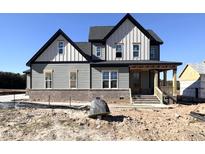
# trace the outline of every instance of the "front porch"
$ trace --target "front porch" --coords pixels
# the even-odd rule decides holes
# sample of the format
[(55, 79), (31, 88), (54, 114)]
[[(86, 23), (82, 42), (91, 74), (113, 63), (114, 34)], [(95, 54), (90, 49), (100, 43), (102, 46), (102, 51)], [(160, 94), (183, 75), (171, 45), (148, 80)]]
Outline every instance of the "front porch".
[[(133, 99), (138, 98), (139, 101), (142, 96), (154, 95), (152, 96), (154, 96), (158, 99), (160, 103), (164, 103), (164, 97), (167, 96), (173, 97), (177, 96), (177, 67), (179, 64), (168, 63), (166, 64), (149, 64), (133, 65), (129, 66), (130, 78), (129, 82), (132, 95)], [(172, 71), (172, 82), (171, 91), (169, 86), (169, 88), (168, 89), (167, 82), (167, 71)], [(161, 80), (160, 79), (160, 73), (163, 73), (163, 79)], [(151, 99), (152, 102), (155, 99)], [(160, 85), (160, 80), (161, 82), (161, 84)]]

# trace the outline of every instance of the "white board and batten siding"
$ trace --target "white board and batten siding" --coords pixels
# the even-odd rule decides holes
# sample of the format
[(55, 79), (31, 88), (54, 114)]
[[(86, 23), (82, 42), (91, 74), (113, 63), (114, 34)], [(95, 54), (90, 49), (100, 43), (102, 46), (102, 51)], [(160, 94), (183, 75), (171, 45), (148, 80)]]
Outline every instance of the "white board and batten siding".
[(26, 74), (26, 88), (29, 89), (30, 89), (30, 74)]
[(201, 89), (200, 94), (201, 98), (205, 98), (205, 74), (203, 74), (203, 76), (202, 74), (200, 78), (201, 80), (201, 84), (200, 82)]
[[(74, 47), (62, 36), (60, 35), (44, 52), (36, 59), (37, 63), (39, 61), (51, 61), (55, 62), (62, 61), (86, 61), (85, 57)], [(58, 42), (60, 41), (64, 41), (65, 49), (64, 47), (64, 52), (61, 54), (59, 54), (58, 49)]]
[[(127, 19), (122, 24), (107, 40), (106, 43), (106, 50), (107, 60), (149, 60), (150, 58), (150, 42), (149, 38), (146, 37), (131, 21)], [(122, 58), (116, 58), (116, 44), (118, 43), (123, 44), (124, 50), (123, 48), (123, 53)], [(133, 56), (133, 44), (139, 44), (140, 46), (140, 50), (139, 57), (135, 58)]]
[(185, 81), (180, 81), (180, 95), (195, 97), (196, 93), (196, 88), (198, 88), (199, 92), (199, 97), (201, 98), (205, 98), (205, 75), (202, 75), (201, 73), (199, 80)]
[(195, 97), (196, 93), (195, 92), (196, 88), (199, 88), (199, 92), (200, 90), (200, 80), (195, 80), (191, 81), (180, 81), (180, 95), (186, 96)]

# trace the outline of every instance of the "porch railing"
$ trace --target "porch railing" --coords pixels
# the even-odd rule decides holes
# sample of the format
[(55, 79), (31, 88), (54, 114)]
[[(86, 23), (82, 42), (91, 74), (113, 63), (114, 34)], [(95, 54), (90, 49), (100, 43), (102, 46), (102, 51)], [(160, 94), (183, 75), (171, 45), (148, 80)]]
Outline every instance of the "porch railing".
[(163, 98), (164, 96), (162, 91), (157, 87), (156, 86), (154, 90), (155, 92), (154, 93), (155, 95), (159, 100), (162, 105), (163, 103)]

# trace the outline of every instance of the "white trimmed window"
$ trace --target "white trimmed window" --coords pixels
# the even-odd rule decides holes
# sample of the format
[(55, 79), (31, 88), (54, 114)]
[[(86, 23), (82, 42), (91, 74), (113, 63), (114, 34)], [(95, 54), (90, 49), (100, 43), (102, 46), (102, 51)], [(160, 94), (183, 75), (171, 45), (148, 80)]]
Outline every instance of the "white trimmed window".
[(101, 57), (101, 48), (102, 47), (98, 46), (96, 48), (96, 53), (97, 57)]
[(118, 88), (118, 71), (115, 71), (112, 70), (108, 71), (102, 71), (102, 88)]
[(45, 73), (45, 88), (47, 89), (51, 89), (53, 85), (52, 83), (53, 81), (53, 76), (52, 78), (53, 74), (52, 76), (52, 71), (45, 71), (44, 75)]
[(116, 44), (116, 58), (122, 58), (123, 50), (123, 44)]
[(77, 88), (77, 71), (71, 71), (70, 74), (70, 88)]
[(59, 41), (58, 44), (58, 50), (59, 54), (63, 54), (65, 45), (64, 46), (64, 41)]
[(134, 59), (135, 57), (139, 57), (140, 45), (138, 44), (133, 44), (133, 55)]
[(102, 88), (109, 88), (109, 71), (103, 71), (102, 74)]

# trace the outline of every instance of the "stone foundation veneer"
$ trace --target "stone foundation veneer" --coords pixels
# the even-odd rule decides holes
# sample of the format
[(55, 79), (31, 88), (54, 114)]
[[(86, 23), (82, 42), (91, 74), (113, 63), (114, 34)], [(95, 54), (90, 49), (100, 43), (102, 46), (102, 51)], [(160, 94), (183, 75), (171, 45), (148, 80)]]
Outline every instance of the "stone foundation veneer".
[(50, 100), (50, 102), (70, 102), (70, 97), (72, 101), (80, 101), (78, 102), (92, 101), (94, 98), (99, 97), (103, 99), (109, 103), (116, 103), (121, 102), (126, 103), (130, 103), (130, 99), (131, 94), (130, 93), (130, 89), (64, 89), (30, 89), (28, 93), (30, 97), (31, 102), (32, 101), (49, 102), (49, 98)]

